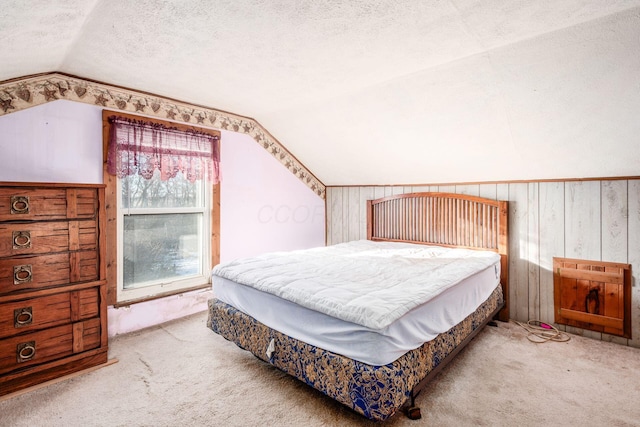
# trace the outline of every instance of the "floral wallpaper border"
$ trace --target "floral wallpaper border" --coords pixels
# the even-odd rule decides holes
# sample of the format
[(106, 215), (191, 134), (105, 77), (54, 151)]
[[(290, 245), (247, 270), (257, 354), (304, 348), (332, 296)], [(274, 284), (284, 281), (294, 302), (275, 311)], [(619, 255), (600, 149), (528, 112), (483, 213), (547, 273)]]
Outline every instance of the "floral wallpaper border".
[(0, 116), (23, 110), (38, 105), (62, 99), (96, 105), (107, 108), (187, 123), (191, 123), (196, 126), (217, 128), (246, 134), (250, 136), (292, 173), (320, 197), (325, 200), (325, 186), (255, 120), (226, 112), (176, 101), (171, 99), (95, 82), (59, 73), (48, 74), (0, 82)]

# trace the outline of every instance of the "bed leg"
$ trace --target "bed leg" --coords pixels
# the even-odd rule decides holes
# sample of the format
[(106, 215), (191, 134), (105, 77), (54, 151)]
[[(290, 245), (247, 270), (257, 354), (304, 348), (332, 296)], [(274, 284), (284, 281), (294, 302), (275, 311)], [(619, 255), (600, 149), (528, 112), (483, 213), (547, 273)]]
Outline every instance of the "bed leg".
[(405, 413), (407, 417), (411, 420), (416, 420), (421, 419), (421, 411), (419, 407), (415, 406), (415, 397), (418, 395), (412, 389), (411, 396), (411, 402), (410, 406), (405, 409)]
[(416, 420), (421, 419), (421, 411), (419, 407), (418, 407), (413, 406), (406, 409), (406, 416), (411, 420)]

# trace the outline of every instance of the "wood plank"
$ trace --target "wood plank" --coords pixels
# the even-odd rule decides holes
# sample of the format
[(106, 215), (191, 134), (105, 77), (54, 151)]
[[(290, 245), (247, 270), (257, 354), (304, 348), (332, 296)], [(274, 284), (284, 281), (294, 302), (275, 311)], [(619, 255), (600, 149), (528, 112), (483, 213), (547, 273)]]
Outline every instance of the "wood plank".
[(560, 277), (558, 289), (560, 297), (559, 308), (565, 308), (578, 309), (578, 298), (577, 296), (578, 284), (576, 279), (573, 279), (564, 277)]
[(101, 191), (97, 192), (96, 189), (80, 188), (73, 184), (76, 193), (75, 204), (75, 218), (82, 219), (88, 219), (95, 218), (97, 214), (99, 206), (100, 206), (99, 201)]
[(360, 208), (359, 223), (359, 234), (358, 232), (359, 239), (367, 239), (367, 215), (366, 206), (367, 200), (373, 200), (375, 195), (374, 187), (360, 187), (360, 197), (359, 204)]
[[(81, 253), (79, 252), (73, 252), (69, 254), (69, 282), (77, 282), (81, 280), (81, 257), (80, 259)], [(97, 273), (95, 277), (97, 280)]]
[(91, 288), (83, 289), (77, 291), (78, 297), (78, 320), (84, 320), (102, 315), (100, 311), (100, 287), (93, 287)]
[[(485, 198), (493, 199), (495, 200), (499, 200), (499, 199), (497, 195), (497, 185), (495, 184), (482, 184), (480, 185), (479, 186), (479, 196)], [(506, 199), (500, 199), (503, 200), (508, 200)]]
[(375, 188), (374, 186), (374, 194), (373, 198), (376, 199), (382, 198), (385, 197), (385, 187), (376, 186)]
[(396, 195), (403, 194), (405, 191), (405, 187), (401, 186), (392, 186), (391, 191), (391, 195)]
[(100, 339), (99, 348), (103, 348), (106, 350), (108, 347), (108, 342), (109, 338), (108, 333), (108, 326), (107, 303), (107, 293), (106, 286), (101, 286), (98, 288), (99, 292), (98, 300), (99, 298), (99, 307), (98, 309), (100, 314), (99, 323), (99, 327)]
[(343, 205), (342, 201), (343, 187), (333, 187), (331, 194), (331, 200), (327, 202), (330, 203), (331, 217), (331, 233), (330, 231), (331, 239), (330, 238), (331, 244), (343, 243), (343, 230), (344, 226), (343, 221)]
[[(348, 213), (346, 219), (348, 223), (348, 233), (347, 237), (348, 241), (360, 240), (361, 222), (360, 215), (364, 208), (361, 208), (360, 197), (360, 187), (348, 187)], [(367, 212), (363, 212), (364, 215)]]
[(558, 236), (564, 236), (564, 184), (560, 182), (547, 182), (539, 184), (538, 208), (539, 212), (539, 233), (538, 248), (540, 268), (539, 284), (540, 294), (540, 320), (547, 323), (553, 323), (555, 318), (554, 301), (553, 257), (564, 257), (564, 238)]
[(587, 323), (591, 323), (595, 325), (606, 326), (621, 330), (623, 329), (623, 323), (622, 319), (609, 317), (601, 315), (597, 315), (569, 309), (561, 308), (560, 311), (561, 316), (568, 319)]
[[(117, 258), (117, 187), (116, 177), (107, 172), (106, 157), (103, 167), (103, 181), (106, 185), (104, 200), (104, 205), (105, 209), (104, 216), (104, 227), (101, 234), (107, 244), (101, 245), (103, 251), (105, 272), (107, 283), (107, 298), (109, 306), (117, 303), (117, 280), (118, 280), (117, 267), (118, 263)], [(104, 151), (108, 142), (107, 136), (104, 136)], [(103, 127), (108, 128), (104, 122)]]
[(581, 280), (589, 280), (620, 284), (624, 284), (624, 274), (620, 272), (593, 271), (589, 269), (558, 268), (556, 272), (564, 277)]
[(78, 209), (77, 190), (73, 188), (68, 188), (66, 191), (66, 198), (67, 218), (76, 218), (78, 215)]
[(622, 262), (627, 262), (628, 234), (627, 228), (628, 222), (627, 181), (603, 181), (601, 184), (601, 191), (602, 195), (601, 202), (602, 219), (601, 223), (602, 237), (602, 255), (601, 259), (605, 261)]
[(632, 281), (634, 285), (629, 289), (630, 295), (629, 301), (634, 301), (629, 308), (631, 313), (630, 320), (631, 338), (629, 341), (629, 345), (640, 349), (640, 237), (640, 203), (640, 180), (636, 179), (628, 182), (628, 226), (627, 231), (628, 251), (627, 262), (632, 265), (631, 273), (633, 277)]
[(603, 316), (612, 317), (622, 319), (624, 318), (624, 298), (623, 285), (620, 285), (608, 283), (604, 283), (603, 286), (604, 290), (603, 295), (604, 305)]
[(83, 322), (77, 322), (73, 324), (73, 343), (72, 345), (73, 353), (78, 353), (84, 350), (84, 326)]
[(540, 294), (540, 256), (539, 249), (540, 245), (539, 204), (539, 183), (528, 183), (527, 220), (528, 229), (527, 233), (528, 284), (528, 319), (541, 319)]
[(567, 257), (594, 260), (601, 259), (601, 246), (600, 183), (595, 181), (591, 182), (579, 181), (581, 182), (566, 182), (565, 187), (565, 253)]
[[(589, 293), (591, 281), (587, 279), (576, 279), (576, 298), (574, 304), (569, 308), (576, 310), (585, 311), (585, 302), (587, 297)], [(586, 272), (589, 266), (583, 265), (578, 265), (577, 268)]]
[(69, 250), (76, 251), (80, 249), (80, 228), (79, 221), (69, 221), (68, 225), (69, 227)]
[[(72, 322), (76, 322), (80, 320), (81, 316), (80, 301), (80, 291), (73, 291), (69, 293), (70, 315), (70, 319)], [(97, 309), (97, 304), (96, 307)]]
[(332, 245), (331, 236), (332, 229), (331, 206), (332, 194), (334, 190), (334, 187), (326, 187), (325, 192), (325, 245)]
[[(211, 267), (215, 266), (220, 263), (220, 258), (221, 254), (220, 247), (220, 221), (221, 211), (220, 188), (221, 186), (219, 182), (218, 184), (212, 186), (211, 215), (210, 227), (211, 245), (210, 249), (211, 251)], [(106, 230), (106, 218), (103, 218), (100, 226), (101, 230)], [(104, 271), (102, 271), (100, 276), (104, 278)], [(104, 263), (102, 263), (102, 268), (104, 269)], [(104, 231), (100, 234), (104, 236)], [(106, 202), (102, 199), (102, 203)]]
[(93, 318), (80, 322), (83, 324), (82, 331), (82, 351), (90, 350), (99, 347), (101, 344), (101, 319), (97, 318)]
[(344, 187), (342, 193), (342, 216), (341, 220), (343, 225), (342, 228), (342, 234), (340, 237), (340, 242), (345, 242), (349, 241), (349, 187)]
[(455, 193), (460, 194), (471, 195), (476, 196), (480, 196), (480, 185), (478, 184), (466, 184), (464, 185), (455, 185)]
[[(503, 288), (505, 289), (504, 296), (506, 308), (501, 313), (500, 320), (507, 321), (514, 317), (511, 310), (513, 309), (510, 297), (513, 280), (510, 274), (511, 272), (511, 263), (510, 259), (515, 253), (511, 245), (511, 239), (510, 236), (507, 242), (501, 242), (500, 246), (507, 249), (509, 254), (508, 261), (507, 263), (504, 256), (501, 261), (501, 280), (505, 280), (507, 281)], [(508, 184), (498, 184), (496, 187), (496, 200), (510, 201)], [(508, 230), (502, 230), (504, 231), (508, 231), (507, 235), (511, 236), (511, 233), (516, 232), (516, 229), (511, 228), (511, 220), (509, 217), (508, 222)], [(511, 210), (507, 206), (507, 215), (511, 215)], [(504, 205), (501, 205), (500, 209), (503, 210), (505, 209)]]
[(455, 193), (456, 191), (456, 186), (454, 185), (441, 185), (437, 186), (437, 192), (448, 193)]
[(526, 183), (509, 184), (509, 230), (512, 230), (509, 234), (510, 262), (509, 272), (510, 282), (510, 314), (511, 318), (526, 323), (529, 319), (529, 286), (528, 281), (529, 277), (528, 272), (528, 240), (527, 231), (528, 227), (527, 223), (528, 217), (528, 187)]

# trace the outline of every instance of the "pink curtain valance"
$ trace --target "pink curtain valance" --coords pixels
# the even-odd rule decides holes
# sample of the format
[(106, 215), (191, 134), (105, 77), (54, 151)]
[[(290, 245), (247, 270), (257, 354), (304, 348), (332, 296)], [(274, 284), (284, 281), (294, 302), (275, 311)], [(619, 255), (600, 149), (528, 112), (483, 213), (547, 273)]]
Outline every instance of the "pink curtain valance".
[(108, 147), (107, 170), (110, 174), (123, 178), (130, 175), (137, 174), (147, 179), (151, 179), (157, 169), (160, 173), (160, 177), (163, 181), (174, 177), (181, 171), (189, 182), (204, 179), (215, 184), (219, 182), (220, 176), (219, 166), (220, 162), (219, 145), (220, 138), (216, 131), (209, 133), (193, 129), (183, 130), (158, 123), (115, 116), (110, 116), (108, 120), (110, 125), (110, 139)]

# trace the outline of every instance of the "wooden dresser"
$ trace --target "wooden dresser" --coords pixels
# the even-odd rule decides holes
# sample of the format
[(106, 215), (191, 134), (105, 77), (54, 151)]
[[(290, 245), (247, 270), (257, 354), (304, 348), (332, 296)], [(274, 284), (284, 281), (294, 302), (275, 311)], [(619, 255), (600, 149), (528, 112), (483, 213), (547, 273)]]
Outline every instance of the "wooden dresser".
[(62, 376), (107, 362), (108, 337), (107, 332), (105, 267), (104, 262), (105, 242), (104, 185), (19, 183), (0, 183), (0, 396)]

